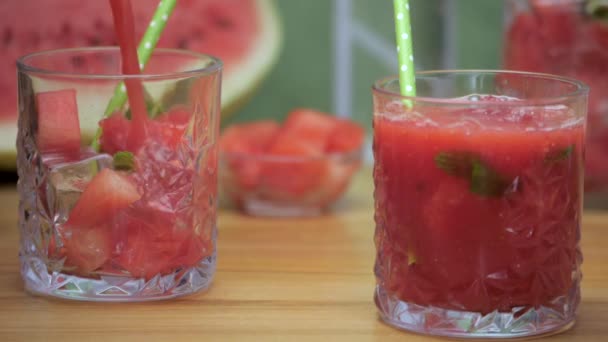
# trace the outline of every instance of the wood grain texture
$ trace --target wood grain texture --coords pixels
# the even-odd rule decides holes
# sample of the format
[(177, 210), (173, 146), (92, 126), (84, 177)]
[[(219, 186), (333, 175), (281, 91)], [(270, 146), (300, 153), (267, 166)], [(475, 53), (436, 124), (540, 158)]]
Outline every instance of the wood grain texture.
[[(192, 340), (205, 341), (320, 341), (435, 341), (439, 339), (410, 334), (390, 328), (378, 320), (372, 297), (374, 282), (372, 267), (374, 258), (373, 233), (374, 229), (371, 173), (366, 170), (361, 172), (346, 199), (332, 216), (299, 220), (249, 218), (232, 212), (221, 212), (219, 226), (219, 259), (216, 280), (208, 292), (169, 301), (131, 304), (106, 304), (63, 301), (31, 296), (23, 291), (18, 265), (17, 194), (13, 188), (0, 189), (0, 341), (188, 341)], [(577, 324), (573, 329), (563, 334), (547, 338), (552, 341), (608, 341), (608, 213), (586, 212), (584, 218), (583, 237), (584, 263), (583, 299)]]

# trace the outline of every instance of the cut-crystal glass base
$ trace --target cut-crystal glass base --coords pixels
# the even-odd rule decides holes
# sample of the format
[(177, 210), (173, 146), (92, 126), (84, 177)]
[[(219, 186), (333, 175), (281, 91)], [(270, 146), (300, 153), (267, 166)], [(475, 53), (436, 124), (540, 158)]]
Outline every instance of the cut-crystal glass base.
[(551, 307), (542, 306), (537, 308), (515, 308), (510, 312), (493, 312), (486, 314), (471, 312), (450, 310), (434, 307), (427, 307), (402, 301), (389, 294), (381, 287), (377, 285), (374, 298), (381, 317), (387, 323), (395, 327), (417, 333), (457, 338), (518, 338), (557, 333), (568, 329), (573, 326), (575, 318), (575, 311), (580, 299), (578, 287), (574, 288), (569, 295), (558, 298), (551, 303)]
[(147, 280), (142, 278), (137, 279), (132, 277), (115, 275), (101, 275), (97, 278), (88, 278), (56, 272), (49, 273), (46, 264), (39, 258), (23, 256), (21, 260), (22, 275), (25, 283), (26, 290), (34, 294), (76, 300), (107, 302), (131, 302), (167, 299), (190, 294), (207, 289), (211, 285), (215, 270), (215, 256), (206, 258), (194, 267), (176, 271), (167, 275), (158, 275)]

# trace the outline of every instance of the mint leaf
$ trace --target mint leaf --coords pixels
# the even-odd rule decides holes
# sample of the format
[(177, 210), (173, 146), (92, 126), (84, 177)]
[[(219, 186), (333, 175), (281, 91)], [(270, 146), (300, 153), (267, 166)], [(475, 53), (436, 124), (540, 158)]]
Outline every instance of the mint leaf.
[(590, 16), (596, 19), (608, 22), (608, 0), (587, 0), (585, 7), (585, 12)]
[(122, 151), (116, 153), (113, 158), (113, 167), (115, 170), (126, 171), (133, 171), (136, 167), (135, 162), (135, 158), (133, 153), (126, 151)]
[(548, 163), (554, 163), (564, 161), (569, 159), (574, 151), (575, 145), (573, 144), (574, 145), (570, 145), (565, 148), (552, 152), (548, 153), (546, 157), (545, 158), (545, 162)]
[(471, 174), (471, 170), (473, 162), (474, 162), (475, 156), (468, 152), (441, 152), (436, 155), (434, 159), (437, 167), (441, 169), (451, 175), (461, 177), (467, 177)]
[(461, 151), (459, 152), (441, 152), (434, 158), (436, 166), (440, 169), (451, 175), (461, 178), (468, 179), (471, 192), (484, 197), (499, 197), (504, 194), (512, 182), (482, 161), (481, 157), (470, 152)]
[(506, 181), (501, 175), (478, 160), (473, 162), (470, 183), (470, 192), (483, 196), (492, 197), (498, 197), (503, 195), (509, 186), (510, 182)]

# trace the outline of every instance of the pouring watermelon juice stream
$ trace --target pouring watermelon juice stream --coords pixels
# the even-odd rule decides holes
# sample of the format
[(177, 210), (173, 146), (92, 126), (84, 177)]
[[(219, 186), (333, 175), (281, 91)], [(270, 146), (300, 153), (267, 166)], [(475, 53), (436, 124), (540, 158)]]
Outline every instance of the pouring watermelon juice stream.
[[(113, 14), (115, 29), (119, 42), (123, 63), (123, 73), (126, 75), (139, 75), (141, 72), (137, 54), (133, 13), (130, 0), (110, 0)], [(143, 87), (141, 81), (137, 79), (126, 79), (125, 83), (132, 115), (132, 121), (128, 136), (127, 147), (129, 150), (136, 151), (140, 142), (144, 139), (146, 132), (145, 124), (147, 116)]]
[[(194, 213), (190, 210), (184, 211), (184, 205), (195, 206), (194, 199), (188, 199), (196, 176), (191, 166), (176, 167), (184, 156), (178, 156), (192, 113), (184, 106), (172, 109), (153, 118), (148, 117), (141, 78), (132, 77), (141, 74), (136, 48), (133, 16), (129, 0), (110, 0), (122, 58), (122, 70), (126, 77), (125, 84), (130, 107), (131, 119), (127, 120), (124, 110), (118, 110), (100, 122), (101, 132), (99, 144), (101, 153), (113, 155), (113, 164), (111, 168), (91, 169), (94, 174), (71, 210), (66, 222), (58, 228), (62, 243), (52, 242), (49, 251), (49, 258), (65, 258), (65, 271), (81, 276), (96, 278), (102, 274), (129, 275), (148, 279), (193, 267), (213, 252), (212, 234), (203, 228), (194, 226)], [(69, 107), (77, 120), (76, 91), (70, 90), (49, 94), (39, 94), (38, 102), (40, 111), (44, 111), (58, 101)], [(74, 138), (77, 142), (70, 145), (70, 151), (65, 150), (65, 137), (58, 137), (59, 143), (48, 148), (54, 155), (58, 151), (64, 153), (65, 158), (60, 157), (52, 163), (66, 163), (82, 154), (79, 147), (80, 133), (75, 131)], [(212, 206), (204, 206), (196, 209), (214, 216)], [(44, 133), (39, 131), (38, 143), (45, 144)], [(192, 151), (186, 151), (186, 158), (193, 158)], [(164, 180), (176, 178), (180, 180), (168, 183)], [(46, 107), (43, 100), (52, 96)], [(207, 204), (211, 194), (203, 196)], [(48, 149), (44, 146), (38, 146), (43, 152)], [(92, 156), (89, 151), (84, 156)], [(203, 184), (211, 189), (210, 184)]]

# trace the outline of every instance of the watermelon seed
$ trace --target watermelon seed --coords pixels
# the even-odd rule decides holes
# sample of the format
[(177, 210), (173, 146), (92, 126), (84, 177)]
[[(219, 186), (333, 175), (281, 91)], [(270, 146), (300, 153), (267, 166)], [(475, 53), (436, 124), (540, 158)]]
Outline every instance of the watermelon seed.
[(30, 32), (30, 37), (29, 41), (32, 45), (33, 46), (39, 46), (40, 44), (41, 38), (39, 33), (37, 32), (32, 32), (31, 34)]
[(10, 44), (13, 40), (13, 32), (11, 28), (7, 28), (4, 30), (3, 39), (3, 44), (6, 46), (10, 45)]
[(101, 43), (101, 39), (100, 41), (99, 37), (91, 37), (89, 38), (88, 39), (88, 43), (92, 46), (99, 46)]
[(233, 27), (233, 23), (228, 19), (220, 17), (219, 17), (215, 19), (215, 24), (219, 27), (223, 29), (229, 29)]
[(105, 28), (105, 24), (100, 19), (96, 19), (94, 22), (94, 26), (96, 30), (101, 30)]
[(178, 45), (178, 48), (183, 49), (187, 49), (189, 44), (188, 41), (188, 39), (183, 38), (181, 39), (180, 39), (177, 45)]
[(63, 36), (67, 35), (71, 35), (72, 31), (72, 28), (70, 24), (66, 22), (67, 23), (63, 23), (61, 27), (61, 33)]
[(203, 37), (204, 35), (202, 31), (198, 29), (192, 32), (193, 37), (198, 40), (199, 39)]
[(416, 192), (421, 193), (425, 193), (426, 191), (427, 186), (426, 185), (424, 182), (418, 182), (417, 184), (416, 182), (415, 188)]
[(76, 68), (81, 68), (85, 63), (84, 57), (79, 55), (76, 55), (71, 58), (72, 65)]

